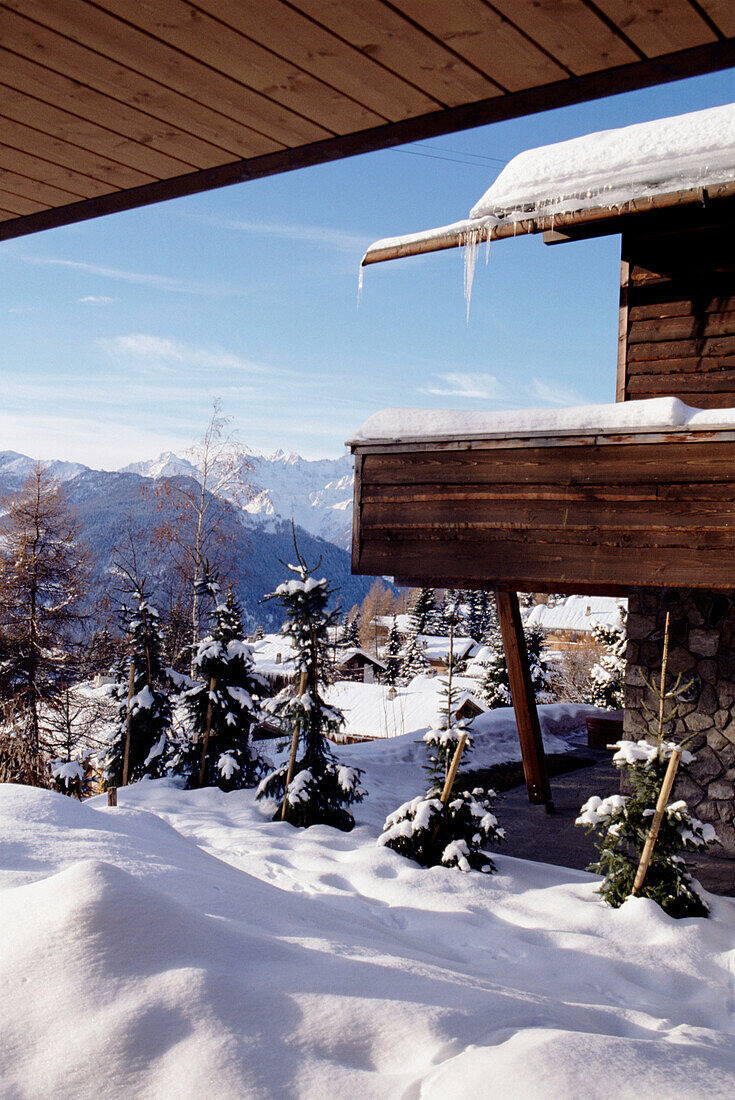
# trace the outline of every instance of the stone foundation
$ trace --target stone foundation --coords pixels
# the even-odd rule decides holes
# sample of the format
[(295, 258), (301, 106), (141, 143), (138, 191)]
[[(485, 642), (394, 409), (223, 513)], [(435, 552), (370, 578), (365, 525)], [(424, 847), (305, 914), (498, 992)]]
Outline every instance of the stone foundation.
[[(645, 683), (659, 683), (666, 611), (670, 612), (670, 635), (667, 685), (670, 689), (678, 672), (689, 686), (680, 699), (679, 716), (673, 726), (673, 739), (678, 740), (695, 735), (688, 747), (698, 755), (695, 762), (681, 770), (674, 794), (686, 799), (694, 815), (714, 825), (723, 846), (712, 851), (735, 859), (735, 594), (698, 590), (662, 589), (634, 589), (629, 598), (624, 734), (629, 740), (656, 733), (656, 723), (644, 709), (644, 702), (656, 712), (659, 703)], [(672, 737), (671, 725), (666, 733)]]

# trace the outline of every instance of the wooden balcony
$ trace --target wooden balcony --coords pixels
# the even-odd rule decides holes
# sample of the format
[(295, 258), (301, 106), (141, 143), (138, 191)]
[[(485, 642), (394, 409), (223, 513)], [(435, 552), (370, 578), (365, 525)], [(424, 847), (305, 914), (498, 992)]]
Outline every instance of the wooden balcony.
[(624, 594), (631, 585), (735, 589), (735, 430), (694, 430), (674, 428), (571, 435), (567, 433), (444, 440), (430, 439), (393, 442), (362, 440), (351, 445), (356, 457), (353, 572), (361, 574), (394, 576), (399, 583), (471, 587), (498, 586), (521, 590)]

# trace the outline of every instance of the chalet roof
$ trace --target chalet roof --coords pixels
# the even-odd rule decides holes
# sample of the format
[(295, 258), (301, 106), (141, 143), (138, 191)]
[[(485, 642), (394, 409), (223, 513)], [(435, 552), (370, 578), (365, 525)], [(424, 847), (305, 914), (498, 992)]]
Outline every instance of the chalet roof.
[(730, 5), (712, 0), (658, 0), (655, 8), (641, 0), (590, 4), (582, 0), (540, 4), (525, 0), (463, 0), (462, 4), (427, 0), (259, 0), (254, 4), (223, 0), (95, 0), (21, 0), (0, 8), (2, 80), (0, 87), (0, 240), (200, 191), (732, 66), (735, 62), (735, 18)]
[(525, 619), (526, 626), (537, 625), (548, 631), (559, 630), (567, 630), (583, 632), (591, 632), (595, 625), (621, 626), (621, 601), (615, 597), (599, 596), (571, 595), (552, 606), (545, 604), (536, 604)]
[(385, 670), (386, 666), (383, 662), (360, 647), (350, 647), (338, 652), (334, 663), (339, 667), (345, 664), (356, 656), (359, 656), (372, 665), (378, 668)]
[(507, 236), (573, 225), (581, 221), (613, 220), (623, 215), (659, 208), (703, 201), (704, 192), (710, 200), (735, 194), (735, 103), (596, 133), (522, 152), (513, 158), (470, 211), (469, 218), (437, 229), (378, 241), (366, 252), (365, 263)]

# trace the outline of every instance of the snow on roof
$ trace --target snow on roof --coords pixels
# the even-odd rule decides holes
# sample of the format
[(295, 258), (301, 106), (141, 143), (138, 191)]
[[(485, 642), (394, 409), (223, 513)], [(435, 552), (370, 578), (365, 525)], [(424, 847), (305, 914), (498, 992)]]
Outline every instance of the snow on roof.
[(263, 674), (284, 673), (288, 675), (294, 671), (294, 660), (297, 654), (295, 647), (291, 644), (280, 634), (266, 634), (263, 638), (250, 644), (253, 660), (257, 671)]
[(620, 611), (626, 602), (612, 597), (572, 595), (553, 606), (538, 604), (532, 608), (525, 621), (526, 625), (537, 625), (548, 631), (558, 630), (589, 631), (596, 625), (620, 626), (621, 622)]
[(368, 249), (364, 262), (476, 242), (479, 230), (483, 239), (508, 235), (503, 229), (525, 221), (524, 232), (544, 228), (528, 220), (563, 218), (567, 224), (573, 214), (600, 209), (623, 213), (649, 201), (689, 193), (688, 201), (696, 201), (700, 189), (731, 185), (735, 180), (735, 103), (726, 105), (595, 133), (522, 152), (512, 159), (472, 209), (468, 219), (427, 231), (379, 240)]
[(380, 668), (385, 669), (386, 665), (380, 660), (360, 647), (350, 647), (339, 652), (334, 663), (338, 666), (342, 666), (356, 656), (362, 656), (370, 663)]
[(489, 217), (518, 220), (530, 214), (547, 214), (606, 206), (617, 206), (638, 198), (735, 181), (735, 103), (681, 115), (599, 132), (523, 152), (513, 158), (470, 212), (470, 219)]
[(455, 636), (453, 640), (448, 636), (420, 634), (417, 641), (423, 646), (426, 657), (430, 661), (447, 661), (452, 647), (455, 660), (464, 658), (468, 652), (478, 645), (472, 637)]
[(637, 432), (731, 429), (735, 428), (735, 409), (696, 409), (672, 396), (651, 399), (565, 408), (549, 408), (502, 411), (402, 409), (390, 408), (373, 414), (359, 429), (350, 444), (435, 439), (485, 438), (515, 436), (541, 436), (564, 434), (616, 434), (622, 431)]
[[(376, 738), (391, 738), (407, 734), (421, 735), (441, 721), (446, 709), (446, 702), (443, 696), (444, 684), (441, 678), (418, 676), (407, 686), (392, 689), (386, 685), (339, 681), (326, 689), (327, 702), (342, 709), (345, 719), (343, 732), (349, 736), (368, 736)], [(471, 692), (460, 688), (454, 696), (454, 714), (469, 698), (484, 712), (488, 707)]]

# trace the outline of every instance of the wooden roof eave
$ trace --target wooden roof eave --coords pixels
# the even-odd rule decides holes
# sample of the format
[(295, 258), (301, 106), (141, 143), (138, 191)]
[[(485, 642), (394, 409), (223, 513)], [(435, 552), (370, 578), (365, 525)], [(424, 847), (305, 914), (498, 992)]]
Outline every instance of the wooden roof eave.
[(368, 249), (361, 262), (361, 267), (380, 262), (530, 234), (554, 234), (555, 238), (549, 242), (619, 233), (631, 223), (645, 215), (698, 206), (708, 210), (712, 204), (735, 196), (735, 181), (710, 186), (683, 190), (634, 199), (622, 204), (502, 221), (492, 217), (463, 221), (424, 233), (377, 242)]

